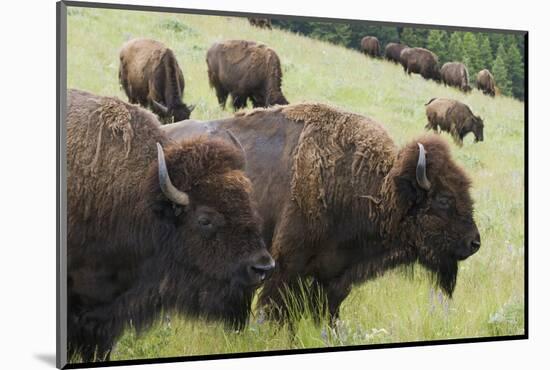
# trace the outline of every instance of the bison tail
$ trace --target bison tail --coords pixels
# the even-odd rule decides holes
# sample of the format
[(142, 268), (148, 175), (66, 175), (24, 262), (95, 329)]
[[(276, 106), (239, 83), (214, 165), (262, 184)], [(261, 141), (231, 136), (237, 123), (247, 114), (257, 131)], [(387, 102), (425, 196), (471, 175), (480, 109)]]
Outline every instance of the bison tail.
[(431, 98), (426, 104), (425, 102), (425, 106), (429, 105), (430, 103), (436, 99), (438, 98)]

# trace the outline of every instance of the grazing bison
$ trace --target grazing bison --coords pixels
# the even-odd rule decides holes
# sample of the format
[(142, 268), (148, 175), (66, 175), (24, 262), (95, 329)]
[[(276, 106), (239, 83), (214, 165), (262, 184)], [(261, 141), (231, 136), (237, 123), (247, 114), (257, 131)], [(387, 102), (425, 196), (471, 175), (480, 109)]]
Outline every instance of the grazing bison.
[(480, 71), (477, 75), (476, 79), (476, 83), (477, 89), (481, 90), (485, 94), (494, 97), (496, 92), (495, 81), (493, 76), (489, 70), (485, 69)]
[(448, 62), (443, 65), (440, 70), (442, 82), (446, 85), (455, 87), (459, 88), (462, 92), (469, 92), (472, 90), (469, 84), (469, 76), (468, 71), (466, 67), (463, 63), (455, 62)]
[(274, 50), (263, 44), (259, 44), (251, 41), (234, 40), (213, 44), (207, 52), (208, 75), (211, 87), (215, 89), (219, 104), (224, 109), (228, 94), (231, 94), (235, 110), (245, 107), (247, 103), (247, 99), (250, 98), (254, 107), (267, 107), (273, 105), (285, 105), (289, 103), (282, 93), (281, 88), (282, 73), (279, 59)]
[(250, 25), (260, 28), (272, 29), (272, 26), (271, 19), (267, 18), (248, 18)]
[(180, 142), (171, 141), (160, 129), (160, 124), (154, 115), (138, 106), (125, 103), (115, 98), (102, 97), (71, 89), (68, 94), (67, 137), (67, 197), (68, 351), (70, 356), (80, 353), (83, 360), (108, 359), (111, 347), (129, 321), (139, 330), (145, 328), (163, 311), (171, 311), (223, 321), (241, 328), (247, 321), (254, 291), (274, 266), (274, 262), (266, 249), (260, 233), (257, 214), (250, 205), (251, 184), (243, 172), (244, 159), (242, 151), (218, 139), (195, 138)]
[(370, 56), (373, 57), (379, 57), (380, 55), (380, 46), (379, 42), (377, 38), (372, 36), (366, 36), (362, 38), (361, 43), (361, 49), (365, 54)]
[[(352, 285), (374, 278), (395, 267), (418, 262), (434, 274), (435, 281), (451, 297), (457, 277), (457, 263), (475, 253), (480, 248), (480, 236), (473, 218), (473, 206), (469, 191), (470, 181), (463, 169), (455, 163), (445, 142), (437, 135), (424, 136), (398, 149), (383, 125), (369, 118), (339, 110), (323, 104), (298, 104), (264, 110), (257, 110), (219, 121), (178, 123), (169, 128), (171, 137), (181, 139), (197, 133), (223, 128), (231, 131), (244, 147), (247, 159), (246, 172), (253, 184), (253, 196), (263, 220), (263, 235), (277, 263), (274, 274), (264, 285), (260, 303), (269, 306), (275, 317), (285, 317), (286, 289), (300, 297), (314, 297), (321, 293), (320, 299), (312, 299), (314, 314), (327, 308), (322, 302), (328, 302), (328, 310), (333, 319), (337, 317), (341, 303), (349, 293)], [(314, 279), (304, 287), (300, 282), (309, 277)], [(305, 287), (306, 295), (299, 293)]]
[(134, 39), (127, 42), (122, 48), (120, 54), (119, 80), (130, 102), (134, 104), (138, 103), (144, 107), (149, 108), (158, 115), (164, 123), (188, 119), (194, 107), (188, 106), (182, 102), (185, 84), (183, 74), (178, 64), (173, 51), (158, 41), (147, 39)]
[(431, 79), (437, 81), (441, 80), (440, 70), (438, 64), (438, 57), (432, 52), (426, 49), (420, 48), (404, 48), (400, 54), (400, 62), (403, 67), (405, 72), (409, 74), (414, 73), (419, 74), (426, 79)]
[(442, 131), (450, 132), (456, 144), (462, 146), (465, 135), (472, 131), (475, 137), (474, 142), (483, 141), (483, 131), (484, 127), (483, 120), (478, 116), (474, 115), (468, 106), (456, 100), (443, 98), (433, 98), (426, 104), (426, 112), (428, 123), (424, 128), (431, 129), (437, 132), (439, 127)]
[(396, 43), (390, 43), (386, 45), (385, 52), (385, 59), (396, 63), (400, 63), (400, 55), (402, 50), (409, 47), (407, 45)]

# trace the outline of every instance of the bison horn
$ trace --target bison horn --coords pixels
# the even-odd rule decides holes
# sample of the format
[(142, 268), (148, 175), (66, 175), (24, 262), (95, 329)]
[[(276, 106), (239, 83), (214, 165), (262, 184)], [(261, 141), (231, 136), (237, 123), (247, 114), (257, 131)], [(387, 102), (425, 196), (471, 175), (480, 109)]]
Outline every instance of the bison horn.
[(426, 156), (424, 146), (420, 143), (418, 143), (419, 150), (419, 154), (418, 161), (416, 169), (416, 179), (418, 183), (421, 188), (427, 191), (430, 189), (431, 185), (430, 181), (427, 179), (426, 170)]
[(177, 189), (172, 183), (169, 176), (165, 160), (164, 152), (162, 146), (157, 142), (158, 160), (158, 167), (159, 181), (160, 187), (162, 191), (167, 198), (174, 203), (178, 205), (185, 206), (189, 204), (189, 198), (187, 194)]
[(168, 112), (168, 108), (162, 104), (153, 99), (152, 98), (152, 103), (153, 105), (156, 109), (164, 114), (167, 114)]
[(195, 109), (195, 105), (193, 104), (191, 105), (190, 106), (189, 104), (188, 109), (190, 113)]

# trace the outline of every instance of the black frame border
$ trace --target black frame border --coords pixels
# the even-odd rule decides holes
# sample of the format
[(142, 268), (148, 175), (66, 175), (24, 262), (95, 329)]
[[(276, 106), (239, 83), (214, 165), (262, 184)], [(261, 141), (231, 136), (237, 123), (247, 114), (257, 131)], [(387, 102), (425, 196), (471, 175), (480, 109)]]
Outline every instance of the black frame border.
[[(529, 127), (528, 121), (529, 109), (528, 99), (529, 55), (529, 32), (525, 30), (497, 29), (489, 28), (378, 21), (260, 13), (224, 11), (220, 10), (183, 8), (74, 1), (61, 0), (56, 3), (56, 113), (56, 175), (57, 179), (56, 190), (56, 226), (57, 230), (56, 267), (56, 367), (60, 369), (72, 369), (198, 361), (258, 357), (354, 351), (393, 348), (398, 348), (508, 341), (529, 339), (529, 273), (528, 241), (529, 237), (528, 220), (529, 216), (528, 187), (529, 161), (528, 157)], [(67, 343), (66, 279), (66, 150), (65, 117), (66, 113), (67, 71), (67, 10), (69, 6), (74, 7), (138, 11), (219, 16), (254, 17), (263, 17), (292, 20), (345, 23), (367, 23), (374, 26), (396, 26), (469, 32), (485, 32), (523, 35), (524, 41), (524, 256), (524, 335), (451, 339), (330, 347), (233, 353), (198, 355), (145, 359), (120, 360), (104, 362), (80, 363), (68, 364), (66, 347)]]

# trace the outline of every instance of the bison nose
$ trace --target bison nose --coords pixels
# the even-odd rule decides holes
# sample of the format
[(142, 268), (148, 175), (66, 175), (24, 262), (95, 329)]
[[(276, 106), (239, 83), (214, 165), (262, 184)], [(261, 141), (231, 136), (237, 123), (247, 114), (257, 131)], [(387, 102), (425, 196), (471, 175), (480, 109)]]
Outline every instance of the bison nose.
[(479, 232), (476, 232), (476, 234), (474, 238), (472, 239), (470, 243), (471, 253), (472, 254), (476, 253), (480, 248), (481, 243), (480, 238)]
[(480, 248), (481, 242), (479, 233), (476, 227), (476, 231), (469, 236), (462, 240), (459, 247), (455, 250), (458, 260), (463, 260), (469, 257), (477, 252)]
[(259, 283), (263, 281), (269, 277), (273, 271), (275, 267), (275, 262), (271, 256), (267, 252), (259, 256), (253, 260), (250, 264), (247, 269), (250, 277), (253, 282)]

